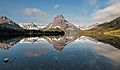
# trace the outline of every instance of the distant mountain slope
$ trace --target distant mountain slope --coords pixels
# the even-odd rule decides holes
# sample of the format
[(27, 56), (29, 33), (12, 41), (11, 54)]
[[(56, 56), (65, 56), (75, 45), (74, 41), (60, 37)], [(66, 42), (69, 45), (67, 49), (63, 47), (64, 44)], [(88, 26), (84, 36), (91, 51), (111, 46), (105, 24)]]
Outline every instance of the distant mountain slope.
[(107, 29), (114, 30), (120, 29), (120, 17), (119, 17), (115, 19), (109, 22), (108, 22), (101, 24), (97, 25), (95, 28)]
[(40, 25), (36, 23), (19, 23), (19, 26), (23, 28), (23, 29), (32, 30), (41, 30), (45, 27), (47, 26), (43, 25)]
[(33, 23), (28, 23), (30, 24), (19, 24), (21, 28), (22, 27), (23, 29), (32, 30), (39, 30), (38, 26)]
[(80, 29), (78, 28), (73, 24), (69, 23), (62, 15), (57, 15), (50, 24), (49, 24), (42, 30), (46, 30), (58, 28), (64, 31), (70, 30), (74, 30), (78, 31)]
[(105, 23), (95, 25), (93, 28), (87, 30), (81, 31), (83, 35), (88, 36), (97, 36), (95, 37), (100, 36), (106, 35), (109, 36), (107, 35), (115, 37), (120, 37), (120, 17), (117, 18), (109, 22), (105, 22)]
[(22, 28), (17, 24), (16, 23), (5, 16), (1, 16), (0, 19), (0, 28), (3, 29), (11, 29), (18, 30), (22, 30)]

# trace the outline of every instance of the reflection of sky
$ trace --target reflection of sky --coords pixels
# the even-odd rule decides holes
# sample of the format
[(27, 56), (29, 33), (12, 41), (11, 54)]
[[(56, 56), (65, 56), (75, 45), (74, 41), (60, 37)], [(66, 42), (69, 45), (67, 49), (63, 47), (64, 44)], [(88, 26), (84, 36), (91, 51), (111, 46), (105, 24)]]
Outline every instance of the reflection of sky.
[[(116, 67), (116, 70), (119, 69), (120, 61), (120, 50), (119, 50), (108, 44), (105, 44), (97, 41), (91, 38), (82, 36), (83, 37), (81, 37), (77, 39), (73, 42), (71, 42), (65, 46), (61, 52), (58, 54), (55, 50), (54, 52), (55, 48), (53, 46), (43, 39), (41, 37), (40, 39), (34, 38), (27, 39), (31, 41), (35, 39), (37, 39), (38, 40), (34, 43), (24, 43), (24, 41), (16, 44), (13, 47), (6, 51), (2, 52), (0, 50), (0, 55), (1, 55), (0, 59), (2, 59), (6, 57), (8, 57), (12, 58), (16, 57), (16, 59), (11, 63), (15, 66), (10, 68), (16, 69), (16, 67), (20, 67), (20, 70), (22, 70), (21, 67), (26, 68), (24, 69), (29, 69), (30, 65), (31, 66), (37, 70), (36, 68), (42, 69), (45, 70), (51, 69), (52, 70), (54, 68), (56, 70), (62, 70), (63, 67), (67, 70), (67, 68), (71, 69), (72, 70), (76, 69), (93, 70), (115, 70)], [(5, 70), (9, 65), (4, 66), (1, 61), (0, 62), (0, 67), (4, 68), (2, 69)], [(44, 42), (38, 42), (42, 40)], [(41, 67), (43, 68), (40, 68)]]
[(120, 50), (108, 44), (107, 45), (105, 44), (93, 44), (93, 48), (92, 46), (94, 52), (98, 54), (99, 55), (105, 56), (106, 57), (112, 60), (115, 60), (116, 62), (120, 62)]
[[(79, 43), (89, 43), (91, 45), (92, 51), (96, 53), (96, 55), (104, 56), (104, 57), (108, 58), (112, 61), (117, 63), (118, 61), (120, 64), (120, 50), (108, 44), (103, 43), (95, 40), (96, 39), (88, 38), (90, 37), (81, 36), (80, 38), (75, 40), (74, 42)], [(119, 64), (118, 63), (118, 65), (119, 65)]]
[(102, 42), (98, 42), (98, 41), (94, 39), (89, 37), (81, 36), (79, 39), (78, 37), (74, 42), (86, 43), (85, 42), (91, 43), (95, 43), (96, 44), (97, 43), (98, 44)]
[(48, 44), (50, 43), (44, 42), (39, 42), (41, 43), (37, 42), (38, 43), (18, 43), (21, 45), (22, 44), (23, 47), (27, 47), (20, 50), (22, 50), (24, 55), (27, 57), (39, 57), (44, 54), (48, 53), (51, 49), (50, 45)]
[[(93, 61), (92, 59), (91, 62), (92, 63), (94, 64), (94, 61), (97, 65), (97, 62), (95, 60), (97, 59), (98, 62), (99, 60), (104, 63), (105, 58), (106, 60), (107, 58), (107, 62), (111, 63), (113, 66), (112, 68), (111, 66), (111, 69), (115, 69), (114, 67), (115, 65), (116, 69), (116, 70), (117, 70), (117, 67), (119, 70), (118, 66), (119, 68), (120, 62), (120, 50), (111, 45), (107, 44), (97, 41), (94, 39), (87, 37), (84, 36), (80, 37), (81, 38), (75, 40), (72, 44), (75, 44), (74, 46), (74, 47), (78, 48), (78, 45), (75, 45), (78, 44), (80, 45), (80, 47), (84, 47), (85, 49), (85, 43), (87, 47), (87, 49), (91, 50), (92, 54), (95, 56)], [(103, 58), (100, 57), (104, 57), (104, 59), (103, 61)], [(83, 48), (81, 49), (85, 50)]]

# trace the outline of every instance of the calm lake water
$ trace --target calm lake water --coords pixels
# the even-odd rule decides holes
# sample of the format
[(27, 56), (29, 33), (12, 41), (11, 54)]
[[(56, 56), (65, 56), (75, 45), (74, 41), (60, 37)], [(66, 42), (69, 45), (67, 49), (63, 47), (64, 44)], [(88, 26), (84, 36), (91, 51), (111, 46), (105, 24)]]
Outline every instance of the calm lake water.
[(120, 49), (117, 47), (120, 47), (120, 41), (119, 43), (120, 38), (112, 38), (103, 40), (103, 39), (94, 38), (82, 36), (52, 36), (46, 37), (48, 36), (44, 36), (42, 37), (23, 37), (13, 38), (7, 39), (9, 38), (1, 39), (0, 42), (0, 70), (120, 70)]

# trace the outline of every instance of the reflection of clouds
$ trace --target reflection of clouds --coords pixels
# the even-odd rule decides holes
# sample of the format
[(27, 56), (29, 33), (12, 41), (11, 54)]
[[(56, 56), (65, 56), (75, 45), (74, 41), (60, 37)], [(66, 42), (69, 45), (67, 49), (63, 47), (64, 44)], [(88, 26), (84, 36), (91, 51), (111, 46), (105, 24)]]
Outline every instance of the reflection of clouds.
[(110, 62), (114, 65), (119, 66), (120, 64), (120, 50), (116, 48), (111, 45), (100, 42), (94, 39), (89, 37), (81, 36), (81, 37), (75, 40), (75, 42), (80, 43), (86, 43), (91, 45), (90, 48), (91, 46), (92, 50), (95, 54), (98, 54), (95, 56), (103, 56), (108, 59), (110, 59)]
[(39, 49), (33, 50), (28, 50), (25, 52), (25, 56), (32, 57), (37, 57), (42, 55), (43, 54), (47, 53), (47, 52), (51, 50), (47, 48), (40, 47)]
[(115, 62), (119, 62), (120, 65), (120, 50), (108, 44), (93, 44), (93, 48), (92, 46), (94, 52), (99, 55), (109, 58), (111, 61)]

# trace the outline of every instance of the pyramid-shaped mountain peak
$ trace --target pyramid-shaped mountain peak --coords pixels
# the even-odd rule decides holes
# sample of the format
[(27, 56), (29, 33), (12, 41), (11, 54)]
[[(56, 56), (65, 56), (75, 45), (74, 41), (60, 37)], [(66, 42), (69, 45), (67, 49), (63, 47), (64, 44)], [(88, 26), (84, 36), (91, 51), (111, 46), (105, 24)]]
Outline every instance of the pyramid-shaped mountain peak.
[(64, 16), (62, 15), (58, 15), (54, 18), (60, 18), (64, 19)]
[(64, 17), (63, 15), (58, 15), (53, 19), (53, 23), (60, 22), (67, 21)]
[(57, 28), (64, 30), (62, 31), (73, 30), (79, 30), (75, 25), (68, 22), (63, 16), (64, 15), (56, 15), (58, 16), (54, 17), (53, 21), (44, 28), (44, 30), (48, 30), (54, 28), (54, 29)]

